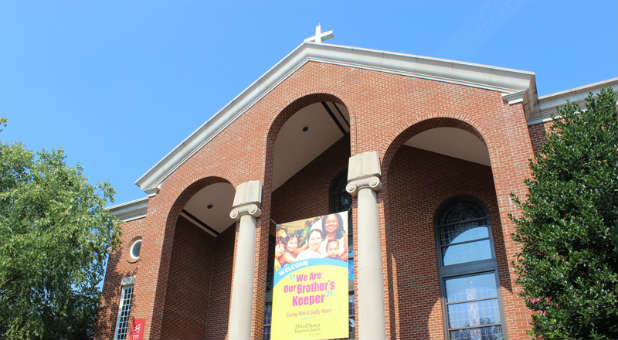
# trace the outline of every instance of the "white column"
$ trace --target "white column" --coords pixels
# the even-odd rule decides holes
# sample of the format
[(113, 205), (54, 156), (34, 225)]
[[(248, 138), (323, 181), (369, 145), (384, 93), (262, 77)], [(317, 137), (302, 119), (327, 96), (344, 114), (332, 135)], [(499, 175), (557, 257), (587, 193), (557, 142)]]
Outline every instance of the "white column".
[(355, 227), (357, 235), (357, 257), (356, 261), (357, 277), (357, 289), (358, 313), (357, 326), (359, 339), (386, 339), (384, 303), (384, 293), (382, 263), (382, 255), (378, 223), (377, 192), (381, 186), (380, 178), (381, 172), (378, 152), (366, 152), (354, 156), (349, 159), (348, 174), (348, 183), (346, 189), (351, 195), (358, 195), (357, 202), (358, 202), (357, 211), (358, 220)]
[(228, 327), (228, 339), (234, 340), (239, 339), (250, 339), (252, 313), (254, 273), (254, 266), (257, 219), (261, 214), (260, 206), (262, 193), (261, 181), (251, 181), (240, 184), (237, 188), (232, 209), (230, 213), (231, 218), (238, 221), (237, 226), (237, 238), (234, 256), (234, 264)]

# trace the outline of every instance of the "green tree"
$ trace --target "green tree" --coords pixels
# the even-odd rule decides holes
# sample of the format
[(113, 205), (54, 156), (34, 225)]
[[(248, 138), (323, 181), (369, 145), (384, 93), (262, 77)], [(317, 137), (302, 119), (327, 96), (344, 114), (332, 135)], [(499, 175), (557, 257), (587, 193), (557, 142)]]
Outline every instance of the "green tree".
[(591, 93), (586, 101), (585, 111), (572, 102), (560, 108), (536, 162), (531, 162), (532, 178), (526, 182), (530, 192), (525, 203), (517, 200), (523, 212), (522, 216), (514, 219), (518, 227), (513, 237), (522, 246), (515, 263), (523, 290), (522, 294), (529, 308), (534, 311), (532, 335), (550, 339), (618, 339), (618, 125), (615, 92), (605, 88), (596, 98)]
[(113, 202), (113, 189), (106, 183), (95, 186), (89, 185), (79, 165), (74, 168), (67, 166), (63, 150), (35, 153), (25, 149), (22, 144), (4, 144), (0, 143), (0, 339), (80, 339), (92, 337), (100, 293), (99, 285), (103, 277), (107, 255), (118, 243), (118, 224), (113, 216), (104, 208), (107, 202)]

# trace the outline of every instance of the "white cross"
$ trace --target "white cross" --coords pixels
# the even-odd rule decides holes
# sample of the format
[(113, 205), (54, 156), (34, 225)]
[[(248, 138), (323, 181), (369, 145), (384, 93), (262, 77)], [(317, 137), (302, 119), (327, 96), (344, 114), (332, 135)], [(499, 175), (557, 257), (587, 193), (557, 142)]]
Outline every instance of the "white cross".
[(326, 40), (334, 37), (334, 34), (332, 30), (326, 32), (322, 32), (321, 27), (322, 26), (318, 23), (315, 29), (315, 35), (309, 37), (304, 40), (306, 42), (310, 42), (321, 43)]

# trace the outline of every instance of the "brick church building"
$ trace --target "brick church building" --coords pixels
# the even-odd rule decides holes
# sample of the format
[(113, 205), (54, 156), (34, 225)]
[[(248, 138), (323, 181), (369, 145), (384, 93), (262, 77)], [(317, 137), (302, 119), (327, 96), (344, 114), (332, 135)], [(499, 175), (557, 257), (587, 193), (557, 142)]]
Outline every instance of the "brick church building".
[(523, 180), (531, 175), (528, 164), (542, 144), (553, 112), (568, 100), (581, 103), (587, 94), (606, 86), (617, 87), (618, 78), (541, 97), (537, 95), (534, 73), (510, 69), (427, 57), (327, 44), (318, 39), (302, 43), (197, 129), (135, 182), (148, 196), (110, 208), (124, 222), (120, 249), (110, 256), (95, 339), (128, 339), (132, 324), (138, 320), (142, 339), (269, 339), (271, 318), (273, 250), (275, 224), (346, 210), (350, 211), (350, 338), (373, 339), (519, 339), (527, 337), (531, 316), (519, 294), (512, 262), (519, 246), (510, 237), (516, 228), (508, 215), (519, 213), (510, 193), (525, 197), (527, 190)]

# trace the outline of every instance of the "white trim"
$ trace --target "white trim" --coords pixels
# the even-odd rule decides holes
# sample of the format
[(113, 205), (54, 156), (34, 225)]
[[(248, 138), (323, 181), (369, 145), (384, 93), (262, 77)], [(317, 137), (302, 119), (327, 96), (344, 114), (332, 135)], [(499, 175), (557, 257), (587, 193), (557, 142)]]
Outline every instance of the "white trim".
[(136, 260), (140, 258), (140, 257), (139, 253), (138, 256), (134, 256), (133, 251), (135, 247), (139, 242), (140, 244), (140, 255), (141, 253), (141, 249), (142, 239), (140, 238), (136, 240), (135, 240), (131, 246), (129, 252), (130, 255), (133, 260)]
[[(539, 124), (551, 121), (554, 119), (551, 117), (546, 117), (548, 118), (543, 118), (530, 121), (527, 122), (527, 125), (530, 126)], [(558, 117), (560, 116), (555, 116)]]
[(124, 286), (129, 285), (133, 285), (135, 282), (135, 276), (130, 276), (128, 277), (123, 277), (121, 281), (121, 285)]
[(145, 197), (106, 208), (108, 210), (115, 216), (122, 220), (123, 222), (127, 222), (145, 217), (147, 209), (148, 203), (148, 197)]
[(134, 182), (150, 196), (156, 195), (160, 184), (181, 165), (283, 81), (309, 61), (327, 63), (439, 81), (498, 91), (506, 94), (527, 91), (536, 95), (535, 76), (531, 72), (442, 59), (344, 46), (304, 42), (287, 55), (193, 132), (138, 179)]
[(133, 289), (135, 284), (131, 283), (132, 284), (123, 284), (121, 290), (120, 302), (119, 305), (116, 325), (114, 335), (114, 340), (118, 339), (120, 329), (120, 325), (122, 318), (122, 313), (126, 298), (125, 294), (126, 295), (129, 289), (131, 289), (131, 298), (126, 317), (126, 321), (127, 323), (126, 327), (126, 331), (124, 339), (128, 339), (130, 325), (128, 324), (131, 310), (134, 293)]
[(610, 79), (595, 83), (582, 86), (576, 88), (539, 97), (535, 110), (527, 118), (529, 126), (553, 120), (552, 116), (553, 116), (559, 107), (564, 105), (568, 102), (575, 103), (582, 106), (591, 91), (595, 96), (605, 87), (609, 87), (618, 92), (618, 78)]
[(522, 90), (514, 93), (507, 94), (503, 94), (502, 97), (505, 102), (510, 105), (516, 104), (518, 103), (522, 103), (527, 92), (526, 90)]
[(566, 90), (557, 92), (550, 94), (539, 96), (539, 102), (559, 97), (563, 97), (566, 95), (570, 95), (579, 92), (583, 92), (587, 95), (591, 88), (601, 88), (610, 86), (618, 84), (618, 77), (614, 77), (616, 78), (612, 78), (594, 83), (589, 84)]

